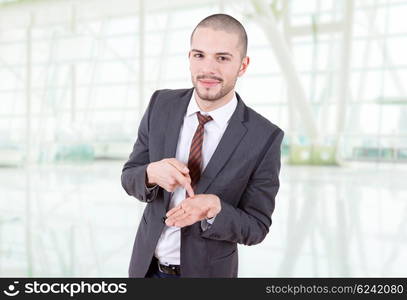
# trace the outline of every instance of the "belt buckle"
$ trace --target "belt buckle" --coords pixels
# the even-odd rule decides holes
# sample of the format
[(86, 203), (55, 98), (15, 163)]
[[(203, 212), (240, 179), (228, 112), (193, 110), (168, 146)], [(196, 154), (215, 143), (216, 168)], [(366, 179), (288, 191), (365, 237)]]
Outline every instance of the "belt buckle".
[[(171, 269), (171, 272), (166, 270), (163, 270), (161, 267), (161, 265), (159, 261), (157, 261), (158, 265), (158, 270), (162, 273), (170, 275), (178, 275), (178, 273), (176, 269), (169, 266), (166, 266), (170, 271)], [(164, 266), (166, 265), (162, 265)]]

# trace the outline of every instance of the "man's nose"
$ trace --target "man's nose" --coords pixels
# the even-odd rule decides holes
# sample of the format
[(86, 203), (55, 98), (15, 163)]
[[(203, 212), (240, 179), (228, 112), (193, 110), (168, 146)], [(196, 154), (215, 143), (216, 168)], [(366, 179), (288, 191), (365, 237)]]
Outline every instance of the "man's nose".
[(213, 59), (208, 58), (204, 60), (202, 66), (202, 73), (207, 74), (215, 74), (217, 69), (216, 61)]

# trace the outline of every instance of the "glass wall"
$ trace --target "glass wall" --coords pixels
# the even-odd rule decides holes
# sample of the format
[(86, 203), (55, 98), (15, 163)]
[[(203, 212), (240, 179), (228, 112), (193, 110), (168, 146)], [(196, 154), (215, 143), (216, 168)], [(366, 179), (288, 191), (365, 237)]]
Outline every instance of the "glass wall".
[[(137, 136), (138, 125), (152, 94), (156, 89), (192, 88), (188, 62), (190, 34), (199, 20), (213, 13), (226, 12), (242, 21), (248, 33), (250, 64), (246, 74), (238, 80), (237, 90), (246, 104), (282, 128), (286, 133), (283, 146), (284, 161), (281, 176), (281, 185), (271, 232), (261, 246), (242, 250), (242, 276), (403, 276), (405, 261), (405, 201), (407, 193), (404, 176), (407, 157), (407, 59), (405, 53), (407, 46), (407, 0), (259, 0), (135, 1), (131, 0), (29, 1), (0, 1), (0, 274), (7, 276), (126, 276), (133, 240), (144, 206), (124, 192), (120, 184), (120, 172)], [(288, 164), (345, 165), (338, 168), (292, 166)]]
[[(190, 88), (187, 54), (189, 47), (189, 36), (196, 22), (212, 12), (221, 10), (234, 15), (244, 23), (248, 31), (251, 62), (247, 74), (239, 80), (237, 89), (246, 103), (283, 128), (287, 133), (285, 143), (306, 144), (311, 142), (295, 100), (289, 101), (291, 83), (287, 81), (277, 60), (267, 32), (256, 20), (255, 1), (234, 1), (167, 8), (145, 3), (144, 16), (141, 22), (139, 14), (78, 20), (66, 23), (15, 29), (10, 27), (0, 31), (0, 94), (2, 105), (0, 116), (1, 131), (0, 150), (8, 155), (3, 159), (3, 164), (21, 164), (26, 157), (28, 140), (32, 161), (41, 162), (69, 159), (121, 158), (128, 154), (122, 150), (133, 141), (141, 115), (153, 91), (160, 88)], [(318, 144), (335, 146), (343, 160), (406, 161), (407, 125), (406, 95), (404, 85), (407, 75), (403, 49), (407, 47), (407, 32), (403, 20), (407, 7), (407, 1), (354, 1), (350, 16), (346, 14), (346, 1), (272, 1), (277, 25), (291, 52), (289, 53), (305, 94), (305, 100), (312, 113), (312, 120), (318, 132)], [(344, 35), (344, 24), (352, 22), (349, 40)], [(351, 60), (347, 69), (343, 66), (342, 59), (345, 54)], [(342, 94), (341, 89), (348, 86), (350, 91)], [(144, 33), (140, 34), (140, 23)]]

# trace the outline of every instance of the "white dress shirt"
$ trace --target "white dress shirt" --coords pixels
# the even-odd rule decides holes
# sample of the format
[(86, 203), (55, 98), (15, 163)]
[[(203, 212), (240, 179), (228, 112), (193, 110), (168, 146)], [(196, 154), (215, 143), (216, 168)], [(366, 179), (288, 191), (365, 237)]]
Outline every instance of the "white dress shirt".
[[(196, 114), (198, 111), (203, 115), (210, 115), (213, 120), (206, 123), (204, 127), (204, 136), (202, 150), (202, 173), (207, 165), (217, 147), (233, 113), (236, 109), (237, 103), (236, 95), (226, 104), (210, 112), (205, 112), (201, 111), (196, 101), (195, 90), (189, 103), (179, 135), (176, 153), (176, 159), (187, 165), (188, 163), (190, 147), (192, 140), (199, 123)], [(171, 264), (176, 265), (180, 265), (180, 243), (181, 239), (179, 227), (169, 226), (166, 225), (159, 239), (155, 252), (155, 256), (161, 263), (166, 265)], [(186, 198), (186, 190), (182, 187), (178, 187), (171, 195), (169, 210), (176, 206)]]

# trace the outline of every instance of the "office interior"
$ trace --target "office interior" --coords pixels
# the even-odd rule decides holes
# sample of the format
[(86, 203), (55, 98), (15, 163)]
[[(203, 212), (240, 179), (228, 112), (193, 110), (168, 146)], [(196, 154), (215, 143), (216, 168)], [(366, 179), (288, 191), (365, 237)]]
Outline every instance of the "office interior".
[(280, 186), (269, 234), (261, 244), (250, 246), (239, 245), (239, 277), (401, 277), (407, 274), (407, 56), (407, 0), (149, 0), (0, 0), (0, 277), (126, 277), (134, 238), (145, 204), (126, 194), (120, 183), (121, 168), (131, 152), (141, 118), (155, 89), (192, 87), (187, 57), (191, 32), (199, 21), (210, 14), (227, 13), (241, 21), (248, 32), (250, 65), (245, 75), (238, 79), (236, 89), (244, 102), (285, 131), (282, 147)]

